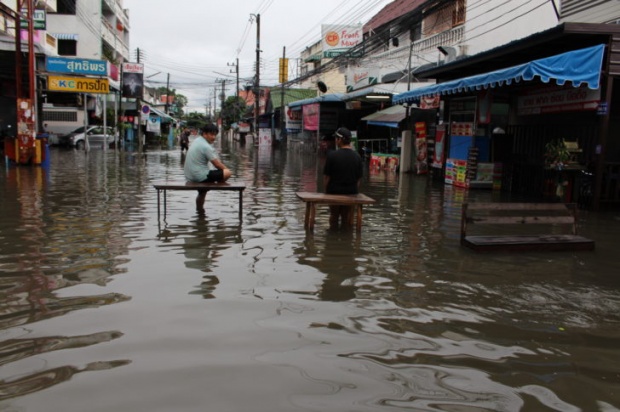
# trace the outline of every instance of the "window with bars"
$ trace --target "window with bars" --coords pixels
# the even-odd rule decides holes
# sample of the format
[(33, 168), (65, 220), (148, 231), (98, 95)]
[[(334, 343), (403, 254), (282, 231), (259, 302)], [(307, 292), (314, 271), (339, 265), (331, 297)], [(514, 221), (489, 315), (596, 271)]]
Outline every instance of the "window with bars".
[(43, 110), (43, 121), (58, 122), (77, 122), (77, 111), (47, 111)]
[(465, 0), (455, 0), (434, 11), (424, 18), (424, 24), (423, 31), (425, 38), (451, 29), (456, 26), (463, 24), (466, 16), (465, 9)]

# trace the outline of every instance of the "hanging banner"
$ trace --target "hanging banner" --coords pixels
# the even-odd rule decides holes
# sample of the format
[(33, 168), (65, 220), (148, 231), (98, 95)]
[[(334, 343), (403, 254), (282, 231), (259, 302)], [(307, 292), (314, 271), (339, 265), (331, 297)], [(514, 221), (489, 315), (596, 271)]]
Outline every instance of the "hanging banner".
[(302, 110), (297, 110), (293, 111), (290, 107), (286, 106), (285, 110), (286, 116), (286, 130), (290, 133), (298, 133), (301, 131), (302, 121)]
[(143, 80), (144, 66), (140, 63), (123, 63), (122, 70), (122, 97), (143, 99)]
[(415, 156), (416, 160), (415, 165), (417, 174), (423, 174), (427, 173), (428, 169), (427, 160), (427, 141), (426, 122), (415, 122)]
[(148, 119), (146, 127), (146, 131), (154, 133), (156, 135), (160, 135), (161, 133), (161, 119), (158, 115), (151, 114)]
[(302, 106), (303, 118), (303, 126), (304, 130), (317, 131), (319, 124), (319, 119), (320, 103), (314, 103), (312, 104)]
[(445, 125), (443, 124), (441, 125), (437, 125), (435, 137), (435, 148), (433, 152), (433, 157), (431, 165), (433, 168), (437, 168), (442, 169), (444, 161), (444, 157)]

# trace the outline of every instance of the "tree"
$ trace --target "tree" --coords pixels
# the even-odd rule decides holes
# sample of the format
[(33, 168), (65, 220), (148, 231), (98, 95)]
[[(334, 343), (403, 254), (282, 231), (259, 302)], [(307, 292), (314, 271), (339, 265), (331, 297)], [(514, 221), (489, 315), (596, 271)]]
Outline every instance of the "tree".
[(188, 127), (200, 128), (207, 124), (208, 121), (205, 115), (205, 114), (197, 112), (191, 112), (185, 117), (186, 123)]
[(232, 124), (238, 122), (241, 120), (246, 109), (246, 103), (242, 98), (234, 96), (229, 96), (224, 103), (221, 115), (223, 127), (226, 130), (230, 129)]
[(175, 89), (168, 89), (165, 87), (160, 87), (156, 89), (159, 95), (165, 95), (169, 94), (172, 98), (169, 110), (173, 112), (177, 116), (183, 116), (183, 108), (187, 106), (188, 100), (186, 96), (177, 93)]

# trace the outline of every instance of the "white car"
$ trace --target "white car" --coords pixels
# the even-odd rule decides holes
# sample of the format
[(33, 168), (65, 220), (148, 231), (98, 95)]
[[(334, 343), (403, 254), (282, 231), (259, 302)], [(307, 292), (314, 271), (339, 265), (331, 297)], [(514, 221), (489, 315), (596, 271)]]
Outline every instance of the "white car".
[[(87, 134), (90, 148), (103, 148), (104, 144), (110, 145), (115, 139), (115, 133), (113, 127), (107, 127), (105, 134), (103, 126), (88, 126), (86, 130), (86, 136)], [(84, 127), (80, 127), (68, 134), (59, 137), (59, 145), (63, 146), (74, 147), (79, 150), (84, 149), (85, 143), (85, 138)]]

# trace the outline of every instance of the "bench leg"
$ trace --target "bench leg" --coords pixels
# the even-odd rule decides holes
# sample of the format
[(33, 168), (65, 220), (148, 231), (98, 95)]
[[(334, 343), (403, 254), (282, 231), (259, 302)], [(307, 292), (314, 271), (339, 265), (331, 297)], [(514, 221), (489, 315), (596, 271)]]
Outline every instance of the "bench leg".
[(314, 227), (316, 210), (316, 206), (314, 202), (307, 202), (306, 207), (305, 228), (311, 231), (312, 231)]
[(160, 218), (160, 191), (161, 190), (157, 189), (157, 212), (158, 222)]
[(164, 188), (163, 193), (163, 211), (164, 209), (163, 215), (164, 219), (166, 218), (167, 208), (167, 192)]
[(361, 204), (356, 207), (357, 211), (357, 217), (356, 228), (359, 233), (361, 230), (363, 215), (363, 210), (362, 212), (363, 207)]

